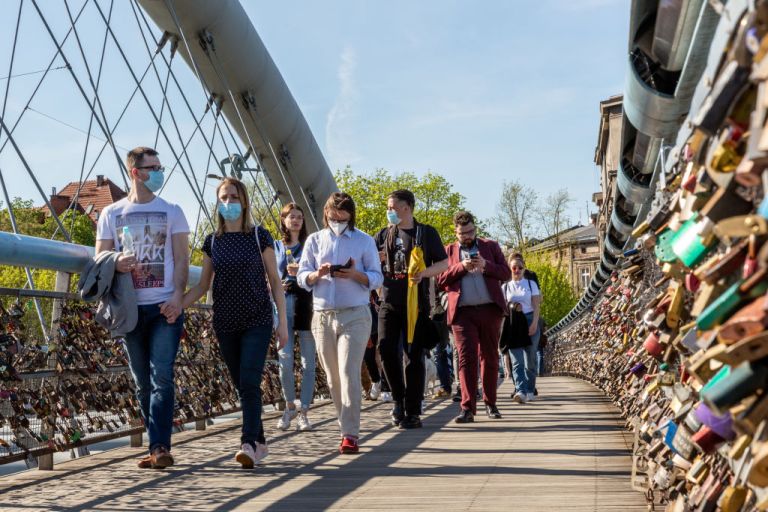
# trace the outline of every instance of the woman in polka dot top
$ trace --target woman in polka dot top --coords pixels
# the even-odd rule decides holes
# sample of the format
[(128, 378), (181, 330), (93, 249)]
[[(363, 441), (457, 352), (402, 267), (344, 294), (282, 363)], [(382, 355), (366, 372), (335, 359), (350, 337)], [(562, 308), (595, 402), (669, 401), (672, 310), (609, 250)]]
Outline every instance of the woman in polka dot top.
[(278, 348), (285, 346), (288, 336), (284, 293), (277, 269), (272, 237), (264, 228), (252, 226), (248, 214), (250, 206), (247, 191), (242, 182), (233, 178), (224, 178), (217, 188), (217, 232), (206, 237), (203, 246), (203, 267), (199, 283), (184, 295), (184, 307), (189, 306), (207, 292), (213, 281), (213, 325), (223, 357), (238, 392), (243, 413), (242, 444), (235, 458), (245, 468), (251, 468), (268, 454), (261, 417), (261, 385), (264, 366), (273, 330), (273, 310), (269, 295), (270, 291), (278, 310), (279, 320), (277, 331)]

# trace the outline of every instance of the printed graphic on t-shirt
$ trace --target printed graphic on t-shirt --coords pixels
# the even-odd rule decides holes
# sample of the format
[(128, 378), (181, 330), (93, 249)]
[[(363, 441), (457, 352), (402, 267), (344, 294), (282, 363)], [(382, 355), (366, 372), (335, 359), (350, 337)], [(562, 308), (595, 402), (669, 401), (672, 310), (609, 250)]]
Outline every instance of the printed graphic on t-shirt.
[(123, 215), (116, 215), (116, 230), (119, 238), (121, 249), (123, 244), (123, 227), (128, 226), (133, 239), (134, 249), (138, 264), (132, 274), (134, 289), (161, 288), (165, 287), (165, 248), (167, 240), (167, 214), (163, 212), (133, 212)]

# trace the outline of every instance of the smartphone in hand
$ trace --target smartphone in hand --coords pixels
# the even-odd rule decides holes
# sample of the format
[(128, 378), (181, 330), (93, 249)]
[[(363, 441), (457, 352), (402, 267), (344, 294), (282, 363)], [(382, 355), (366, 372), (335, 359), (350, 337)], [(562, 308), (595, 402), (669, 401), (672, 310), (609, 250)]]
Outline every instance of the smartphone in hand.
[(332, 265), (330, 269), (330, 273), (331, 277), (334, 277), (334, 273), (342, 269), (346, 269), (351, 268), (352, 264), (352, 258), (350, 257), (346, 263), (342, 265), (341, 264), (337, 265)]

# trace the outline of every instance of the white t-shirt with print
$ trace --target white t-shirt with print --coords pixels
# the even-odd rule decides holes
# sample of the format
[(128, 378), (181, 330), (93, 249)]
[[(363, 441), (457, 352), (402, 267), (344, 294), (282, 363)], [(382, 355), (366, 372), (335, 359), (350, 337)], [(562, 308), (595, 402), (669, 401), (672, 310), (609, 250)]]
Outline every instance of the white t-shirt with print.
[(537, 285), (534, 281), (523, 278), (518, 282), (511, 280), (503, 284), (502, 288), (507, 304), (518, 303), (522, 304), (522, 313), (528, 313), (533, 312), (532, 301), (532, 296), (540, 296), (540, 291)]
[(122, 250), (123, 227), (128, 226), (134, 241), (134, 250), (138, 263), (136, 269), (131, 272), (137, 296), (137, 304), (142, 305), (162, 303), (170, 299), (174, 292), (173, 272), (174, 266), (172, 235), (182, 233), (189, 233), (188, 223), (181, 208), (156, 196), (152, 201), (142, 204), (132, 202), (125, 198), (104, 208), (99, 218), (97, 228), (97, 240), (113, 240), (116, 252)]

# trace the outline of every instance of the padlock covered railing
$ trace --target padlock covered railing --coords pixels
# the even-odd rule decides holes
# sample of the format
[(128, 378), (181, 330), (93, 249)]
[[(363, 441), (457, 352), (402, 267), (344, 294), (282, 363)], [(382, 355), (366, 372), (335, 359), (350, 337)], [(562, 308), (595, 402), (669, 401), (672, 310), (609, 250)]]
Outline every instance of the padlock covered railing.
[[(619, 161), (608, 229), (603, 244), (604, 248), (601, 263), (605, 270), (614, 270), (618, 259), (635, 243), (634, 230), (648, 214), (655, 194), (658, 176), (664, 165), (664, 155), (671, 147), (691, 107), (701, 101), (702, 94), (696, 90), (706, 66), (711, 64), (709, 48), (713, 41), (718, 46), (723, 38), (716, 33), (722, 12), (705, 0), (683, 0), (679, 2), (659, 2), (655, 0), (633, 0), (631, 8), (628, 53), (629, 58), (623, 101), (624, 116), (622, 124)], [(594, 274), (584, 295), (570, 313), (548, 331), (553, 334), (565, 329), (591, 307), (610, 277), (605, 271)], [(747, 8), (745, 2), (737, 0), (732, 4), (743, 4), (730, 8), (734, 11)]]
[[(552, 333), (545, 358), (549, 372), (585, 378), (603, 390), (620, 409), (634, 435), (632, 485), (645, 492), (651, 506), (662, 504), (669, 510), (765, 510), (768, 504), (768, 241), (768, 2), (728, 1), (706, 2), (692, 36), (695, 41), (703, 29), (710, 33), (711, 44), (684, 65), (681, 80), (689, 67), (707, 63), (692, 97), (686, 119), (669, 140), (675, 146), (662, 145), (649, 187), (653, 194), (638, 215), (629, 239), (635, 243), (623, 253), (609, 279), (599, 272), (599, 285), (592, 283), (588, 305), (583, 301)], [(654, 2), (635, 1), (632, 8), (648, 16)], [(641, 130), (644, 126), (628, 108), (625, 117)], [(606, 246), (617, 245), (615, 233), (606, 239)], [(627, 195), (614, 201), (632, 201)], [(686, 4), (667, 2), (666, 7)], [(637, 22), (632, 30), (642, 31)]]
[[(79, 448), (118, 437), (139, 436), (143, 429), (127, 358), (121, 340), (112, 340), (106, 331), (94, 321), (95, 307), (76, 300), (69, 293), (18, 291), (2, 289), (0, 295), (6, 298), (7, 306), (0, 305), (0, 458), (0, 464), (48, 455), (53, 452)], [(184, 330), (176, 363), (176, 397), (174, 421), (178, 428), (191, 421), (199, 424), (205, 420), (239, 411), (239, 402), (227, 370), (221, 357), (212, 327), (210, 306), (199, 305), (186, 311)], [(23, 323), (23, 303), (18, 300), (19, 296), (27, 297), (36, 296), (60, 301), (54, 329), (49, 341), (29, 333)], [(278, 371), (277, 354), (272, 346), (265, 369), (262, 391), (264, 405), (277, 405), (283, 402)], [(320, 397), (329, 397), (323, 370), (317, 368), (315, 394)], [(296, 366), (296, 382), (300, 382), (300, 368)]]

